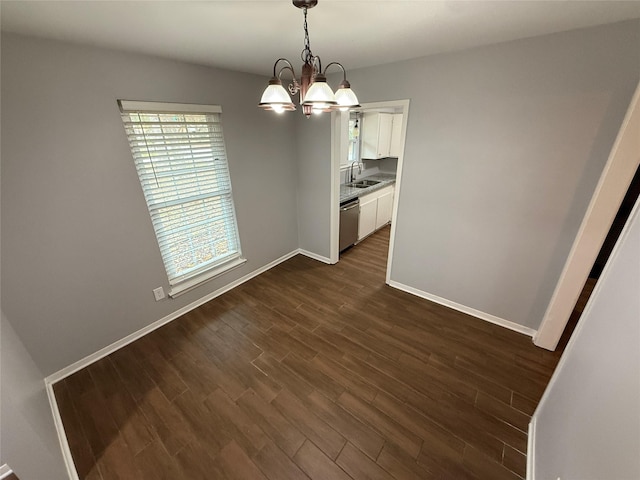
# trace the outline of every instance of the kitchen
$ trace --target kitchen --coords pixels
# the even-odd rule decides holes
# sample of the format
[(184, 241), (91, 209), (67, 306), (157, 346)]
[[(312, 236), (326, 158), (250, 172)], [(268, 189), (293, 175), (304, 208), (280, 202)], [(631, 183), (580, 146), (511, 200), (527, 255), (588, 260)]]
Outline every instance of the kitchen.
[(391, 223), (394, 210), (396, 186), (396, 178), (399, 173), (399, 162), (404, 146), (405, 117), (404, 104), (363, 108), (349, 113), (348, 122), (343, 122), (344, 127), (341, 131), (341, 138), (346, 139), (347, 148), (341, 149), (340, 164), (340, 181), (339, 202), (340, 206), (339, 251), (341, 252), (363, 240), (376, 231)]

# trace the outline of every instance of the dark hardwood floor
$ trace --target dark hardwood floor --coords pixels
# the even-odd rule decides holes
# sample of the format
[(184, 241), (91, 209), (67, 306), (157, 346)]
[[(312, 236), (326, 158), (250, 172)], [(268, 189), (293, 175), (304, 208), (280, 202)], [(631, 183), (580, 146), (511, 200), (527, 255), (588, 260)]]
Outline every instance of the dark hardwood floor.
[(54, 385), (55, 393), (80, 479), (272, 479), (460, 479), (495, 480), (524, 478), (528, 423), (561, 354), (534, 348), (530, 338), (388, 287), (384, 282), (389, 233), (388, 227), (343, 254), (338, 265), (328, 266), (299, 255)]

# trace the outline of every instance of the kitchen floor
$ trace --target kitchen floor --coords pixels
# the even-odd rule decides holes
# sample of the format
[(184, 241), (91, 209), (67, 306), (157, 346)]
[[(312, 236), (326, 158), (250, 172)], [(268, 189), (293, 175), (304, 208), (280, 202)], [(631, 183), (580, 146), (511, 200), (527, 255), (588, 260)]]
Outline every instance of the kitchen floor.
[(388, 226), (342, 254), (338, 265), (329, 266), (299, 255), (202, 306), (55, 385), (56, 396), (80, 479), (315, 479), (516, 479), (525, 477), (527, 425), (561, 354), (534, 348), (530, 338), (386, 286), (384, 282), (389, 236)]

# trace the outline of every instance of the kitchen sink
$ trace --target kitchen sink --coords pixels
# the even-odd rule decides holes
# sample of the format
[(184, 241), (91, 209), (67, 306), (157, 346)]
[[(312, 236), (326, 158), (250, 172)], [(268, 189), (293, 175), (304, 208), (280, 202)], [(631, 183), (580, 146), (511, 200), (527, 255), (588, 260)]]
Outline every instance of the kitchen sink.
[(364, 179), (366, 180), (361, 180), (357, 182), (353, 182), (348, 184), (348, 186), (356, 188), (365, 188), (376, 185), (382, 182), (374, 180), (368, 180)]

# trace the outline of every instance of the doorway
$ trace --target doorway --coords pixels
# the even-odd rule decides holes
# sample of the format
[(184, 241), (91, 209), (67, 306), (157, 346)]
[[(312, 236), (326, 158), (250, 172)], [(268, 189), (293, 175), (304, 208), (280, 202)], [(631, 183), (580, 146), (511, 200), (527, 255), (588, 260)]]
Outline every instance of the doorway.
[(558, 347), (563, 350), (571, 336), (577, 325), (610, 256), (632, 211), (634, 206), (640, 195), (640, 165), (636, 171), (634, 176), (620, 207), (617, 213), (586, 281), (579, 296), (571, 315), (559, 342)]
[(640, 164), (640, 139), (637, 134), (640, 129), (640, 84), (638, 84), (607, 162), (579, 230), (546, 312), (540, 326), (533, 339), (535, 345), (552, 351), (556, 348), (587, 279), (625, 195)]
[(625, 196), (612, 224), (589, 275), (589, 278), (595, 280), (599, 279), (606, 263), (625, 225), (640, 194), (640, 165), (636, 171)]
[[(352, 112), (333, 112), (332, 117), (332, 165), (331, 246), (330, 257), (331, 263), (337, 263), (339, 259), (339, 220), (340, 198), (340, 185), (346, 181), (345, 175), (354, 170), (352, 163), (356, 161), (355, 173), (356, 177), (363, 178), (371, 175), (388, 173), (389, 169), (395, 169), (395, 184), (391, 214), (391, 228), (387, 261), (386, 280), (388, 284), (390, 275), (393, 253), (393, 245), (398, 207), (398, 200), (401, 189), (402, 169), (408, 116), (409, 112), (409, 100), (403, 100), (369, 103), (364, 104)], [(400, 145), (398, 149), (397, 159), (367, 160), (362, 160), (362, 152), (358, 152), (357, 159), (350, 155), (353, 150), (353, 130), (356, 118), (358, 122), (359, 136), (367, 124), (362, 122), (366, 114), (385, 113), (401, 115), (399, 139)]]

